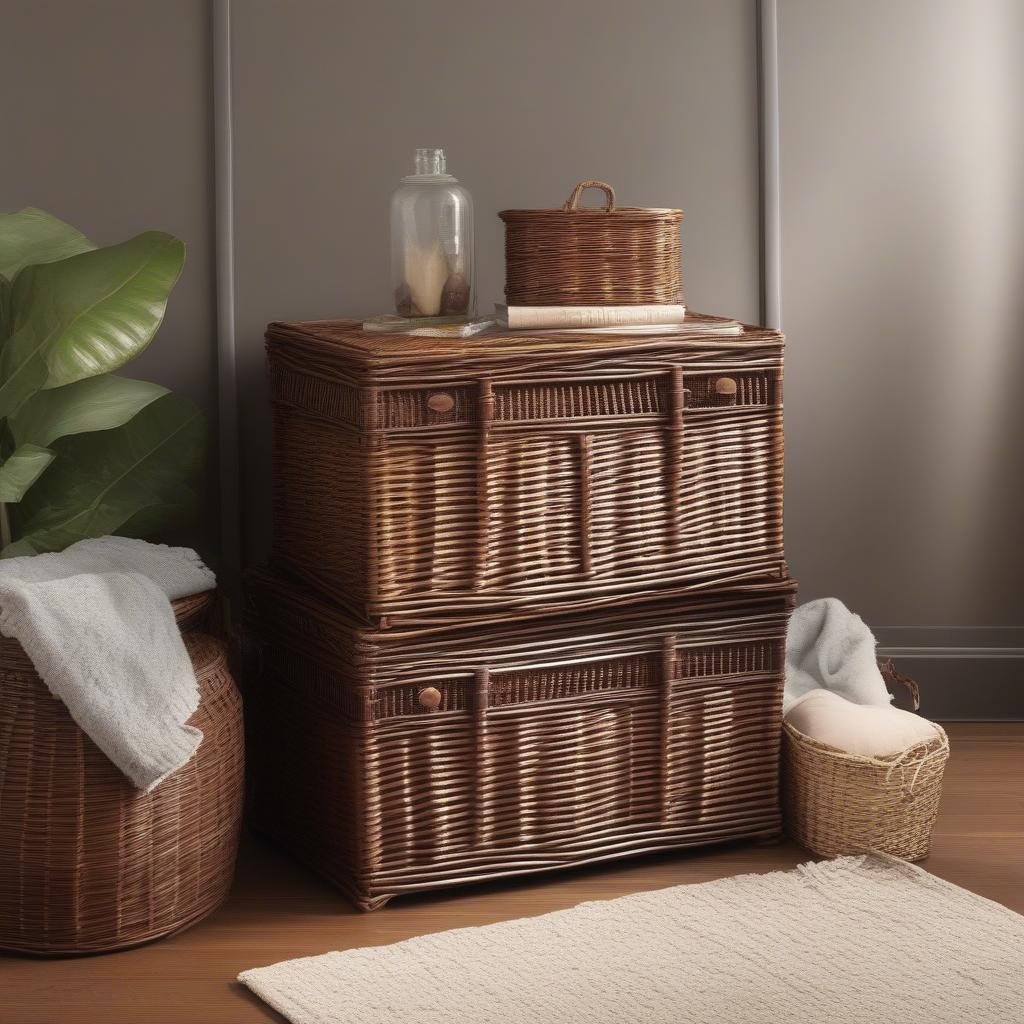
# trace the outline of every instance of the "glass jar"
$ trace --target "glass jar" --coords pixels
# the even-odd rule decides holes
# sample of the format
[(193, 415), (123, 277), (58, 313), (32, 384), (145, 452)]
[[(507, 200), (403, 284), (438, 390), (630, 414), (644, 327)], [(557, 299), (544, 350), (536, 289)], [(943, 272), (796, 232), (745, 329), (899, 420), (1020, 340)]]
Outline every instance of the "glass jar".
[(438, 149), (416, 149), (415, 154), (415, 173), (404, 177), (391, 202), (391, 262), (396, 312), (405, 317), (471, 318), (476, 310), (473, 283), (473, 209), (470, 195), (446, 169), (444, 150)]

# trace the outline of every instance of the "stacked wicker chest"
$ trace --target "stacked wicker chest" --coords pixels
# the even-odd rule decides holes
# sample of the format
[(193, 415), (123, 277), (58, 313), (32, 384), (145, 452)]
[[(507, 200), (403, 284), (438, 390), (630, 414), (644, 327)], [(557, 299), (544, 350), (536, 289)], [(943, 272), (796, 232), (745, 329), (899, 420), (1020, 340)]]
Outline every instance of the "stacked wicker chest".
[(350, 321), (271, 325), (266, 336), (275, 411), (273, 564), (248, 580), (249, 622), (259, 650), (247, 697), (253, 733), (253, 823), (345, 889), (362, 909), (376, 909), (397, 894), (616, 858), (642, 852), (777, 834), (782, 645), (793, 592), (782, 549), (782, 336), (752, 327), (739, 336), (485, 335), (459, 341), (366, 334)]

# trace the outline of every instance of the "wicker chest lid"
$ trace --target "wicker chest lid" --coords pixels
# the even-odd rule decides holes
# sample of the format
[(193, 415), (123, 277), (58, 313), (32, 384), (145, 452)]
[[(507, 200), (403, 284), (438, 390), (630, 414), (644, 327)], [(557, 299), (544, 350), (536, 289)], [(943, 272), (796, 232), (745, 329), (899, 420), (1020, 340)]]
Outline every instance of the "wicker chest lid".
[[(745, 358), (761, 353), (778, 355), (784, 339), (779, 331), (745, 324), (740, 335), (709, 335), (698, 331), (656, 335), (566, 332), (492, 331), (469, 338), (452, 339), (362, 331), (360, 321), (349, 319), (331, 320), (269, 323), (266, 334), (268, 348), (275, 353), (292, 351), (306, 359), (308, 370), (345, 366), (351, 374), (373, 376), (376, 370), (393, 372), (397, 376), (415, 377), (420, 370), (442, 376), (465, 376), (493, 368), (509, 367), (532, 368), (549, 361), (587, 365), (588, 361), (628, 359), (656, 360), (684, 350)], [(728, 322), (726, 318), (687, 312), (687, 319), (697, 327)]]

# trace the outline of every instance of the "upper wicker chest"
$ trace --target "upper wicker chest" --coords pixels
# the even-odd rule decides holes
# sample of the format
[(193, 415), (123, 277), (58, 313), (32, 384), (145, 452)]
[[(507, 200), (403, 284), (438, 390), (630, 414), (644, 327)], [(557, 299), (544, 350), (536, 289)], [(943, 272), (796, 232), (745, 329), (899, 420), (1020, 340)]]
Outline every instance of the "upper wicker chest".
[(372, 625), (475, 614), (584, 608), (640, 595), (669, 595), (754, 577), (785, 575), (782, 539), (782, 335), (755, 327), (733, 337), (636, 337), (595, 334), (494, 335), (456, 341), (364, 334), (353, 321), (271, 324), (267, 340), (275, 413), (274, 560)]

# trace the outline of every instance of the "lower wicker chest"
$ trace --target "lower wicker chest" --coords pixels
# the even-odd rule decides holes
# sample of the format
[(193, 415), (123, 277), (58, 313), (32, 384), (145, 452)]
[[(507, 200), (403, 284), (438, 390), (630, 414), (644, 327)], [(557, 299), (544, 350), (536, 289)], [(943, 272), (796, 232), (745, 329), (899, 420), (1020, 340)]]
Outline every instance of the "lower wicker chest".
[(395, 895), (620, 858), (639, 853), (779, 834), (778, 774), (784, 633), (794, 590), (786, 579), (727, 590), (548, 617), (496, 615), (467, 622), (370, 628), (296, 584), (267, 573), (255, 573), (248, 582), (249, 636), (257, 637), (247, 695), (253, 768), (252, 823), (348, 892), (361, 910), (377, 909)]

